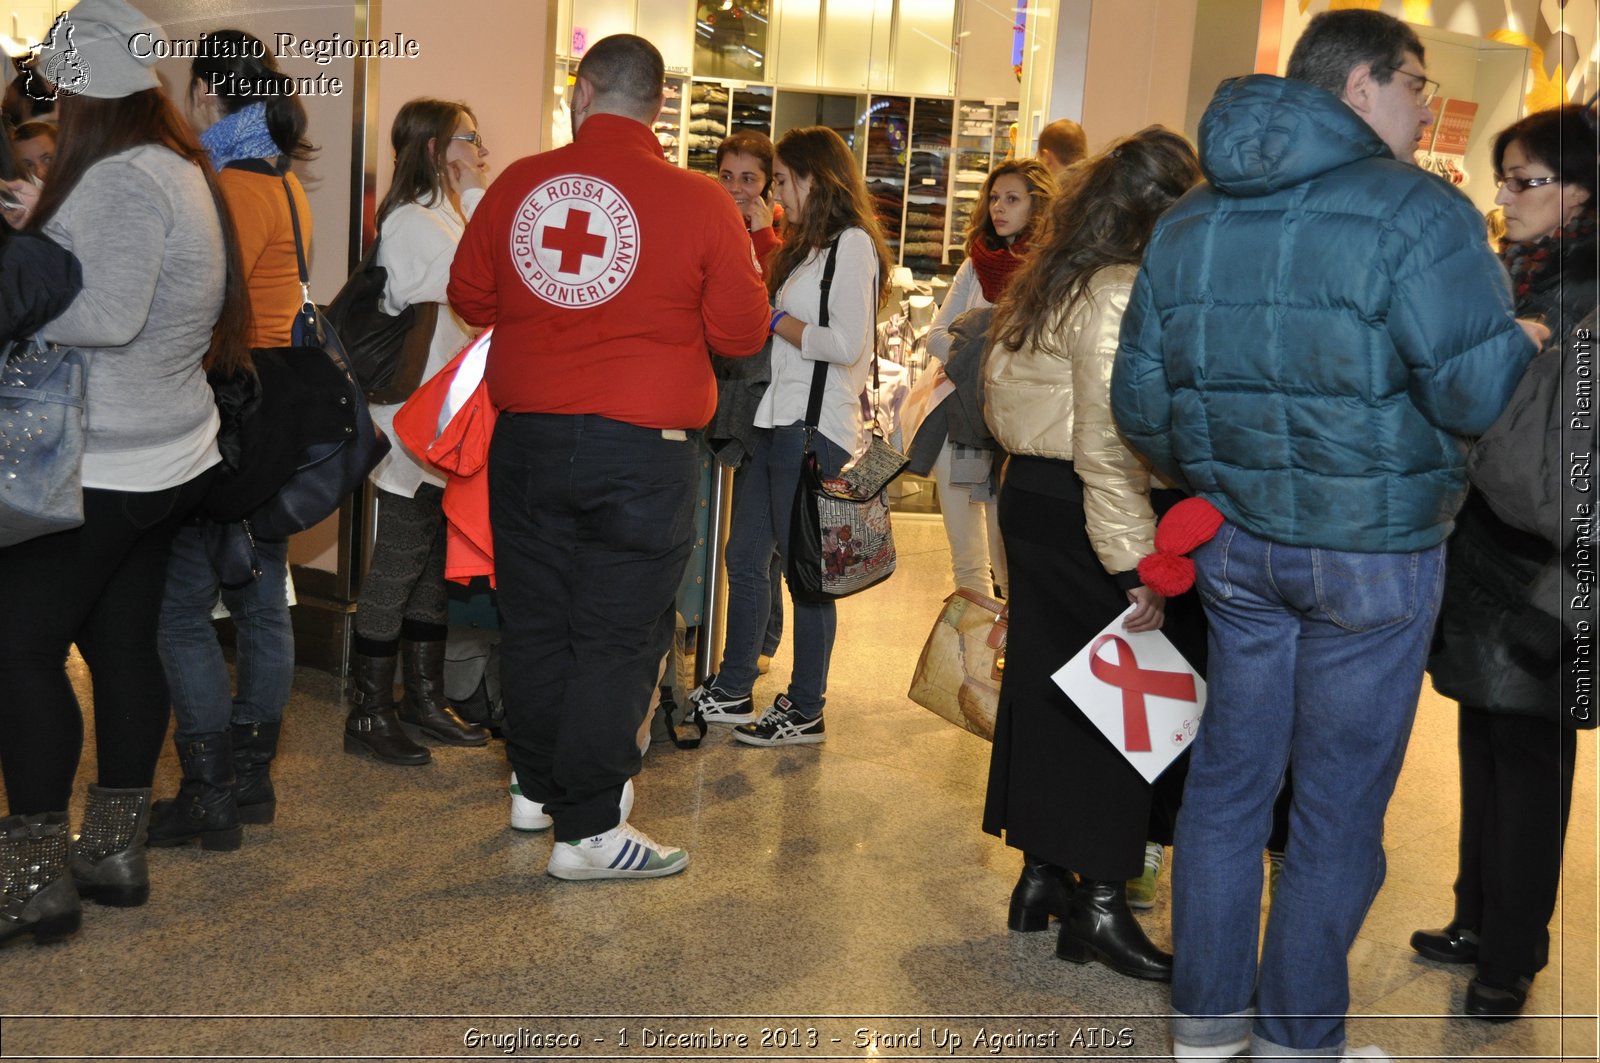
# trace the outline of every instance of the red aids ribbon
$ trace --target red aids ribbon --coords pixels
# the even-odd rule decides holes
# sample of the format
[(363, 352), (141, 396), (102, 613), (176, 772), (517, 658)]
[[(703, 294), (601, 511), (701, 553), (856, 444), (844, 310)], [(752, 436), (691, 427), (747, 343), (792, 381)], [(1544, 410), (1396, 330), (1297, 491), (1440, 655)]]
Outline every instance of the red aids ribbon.
[[(1128, 752), (1148, 752), (1152, 749), (1145, 700), (1146, 694), (1178, 700), (1194, 702), (1197, 698), (1193, 674), (1188, 672), (1166, 672), (1139, 668), (1132, 648), (1122, 637), (1107, 634), (1100, 637), (1092, 646), (1089, 664), (1091, 674), (1101, 681), (1122, 691), (1124, 722), (1124, 746)], [(1109, 643), (1118, 651), (1115, 665), (1099, 657), (1099, 650)]]

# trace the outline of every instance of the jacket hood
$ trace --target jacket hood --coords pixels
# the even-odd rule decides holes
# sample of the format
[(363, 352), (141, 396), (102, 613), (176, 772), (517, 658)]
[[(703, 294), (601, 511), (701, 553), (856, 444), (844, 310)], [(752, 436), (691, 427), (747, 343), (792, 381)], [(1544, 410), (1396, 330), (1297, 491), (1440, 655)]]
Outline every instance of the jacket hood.
[(1297, 185), (1342, 166), (1366, 158), (1394, 158), (1391, 151), (1355, 111), (1328, 92), (1306, 82), (1265, 75), (1252, 75), (1223, 81), (1203, 117), (1199, 132), (1201, 168), (1214, 189), (1238, 197), (1262, 196)]

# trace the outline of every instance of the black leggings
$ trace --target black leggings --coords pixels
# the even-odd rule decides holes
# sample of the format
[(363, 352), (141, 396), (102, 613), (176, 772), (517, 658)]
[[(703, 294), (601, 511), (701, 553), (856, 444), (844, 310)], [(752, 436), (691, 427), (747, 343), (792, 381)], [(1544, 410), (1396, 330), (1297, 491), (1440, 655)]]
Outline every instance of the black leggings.
[(154, 492), (84, 490), (84, 525), (0, 549), (0, 762), (11, 814), (26, 815), (66, 810), (82, 749), (84, 719), (65, 668), (68, 650), (75, 642), (88, 667), (92, 683), (99, 785), (114, 788), (150, 787), (168, 722), (168, 691), (157, 651), (156, 635), (170, 544), (178, 525), (201, 497), (210, 478), (209, 471), (183, 485)]

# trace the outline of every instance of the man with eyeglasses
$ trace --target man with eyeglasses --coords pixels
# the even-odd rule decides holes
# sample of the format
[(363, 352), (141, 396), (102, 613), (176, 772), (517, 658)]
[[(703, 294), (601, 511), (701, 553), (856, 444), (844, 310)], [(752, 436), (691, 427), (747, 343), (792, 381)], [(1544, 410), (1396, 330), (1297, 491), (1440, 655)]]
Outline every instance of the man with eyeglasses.
[[(1507, 280), (1483, 238), (1482, 220), (1463, 194), (1412, 164), (1434, 91), (1418, 36), (1402, 22), (1378, 11), (1342, 10), (1314, 17), (1293, 51), (1285, 78), (1254, 74), (1221, 85), (1200, 126), (1200, 155), (1209, 184), (1193, 190), (1158, 221), (1124, 318), (1111, 398), (1120, 429), (1157, 469), (1221, 511), (1221, 528), (1192, 554), (1211, 629), (1207, 708), (1195, 744), (1176, 835), (1173, 886), (1173, 1057), (1182, 1059), (1388, 1058), (1377, 1047), (1347, 1048), (1348, 952), (1384, 877), (1383, 819), (1406, 749), (1441, 591), (1444, 541), (1465, 496), (1466, 437), (1483, 433), (1501, 412), (1544, 329), (1515, 322)], [(1287, 853), (1257, 961), (1263, 852), (1275, 799), (1291, 759), (1294, 777)]]

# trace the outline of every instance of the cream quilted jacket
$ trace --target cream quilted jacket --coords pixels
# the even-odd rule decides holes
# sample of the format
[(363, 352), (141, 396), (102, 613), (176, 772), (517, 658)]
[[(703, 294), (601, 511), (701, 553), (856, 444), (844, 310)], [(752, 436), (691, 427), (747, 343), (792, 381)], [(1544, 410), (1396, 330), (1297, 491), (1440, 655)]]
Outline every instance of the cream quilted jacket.
[(1132, 264), (1106, 267), (1092, 277), (1085, 297), (1058, 311), (1027, 345), (1014, 353), (1001, 344), (992, 345), (986, 359), (984, 416), (992, 433), (1008, 453), (1071, 461), (1083, 484), (1087, 531), (1101, 564), (1112, 574), (1129, 571), (1152, 550), (1155, 520), (1148, 496), (1153, 482), (1150, 470), (1121, 438), (1110, 411), (1109, 392), (1121, 321), (1137, 270)]

